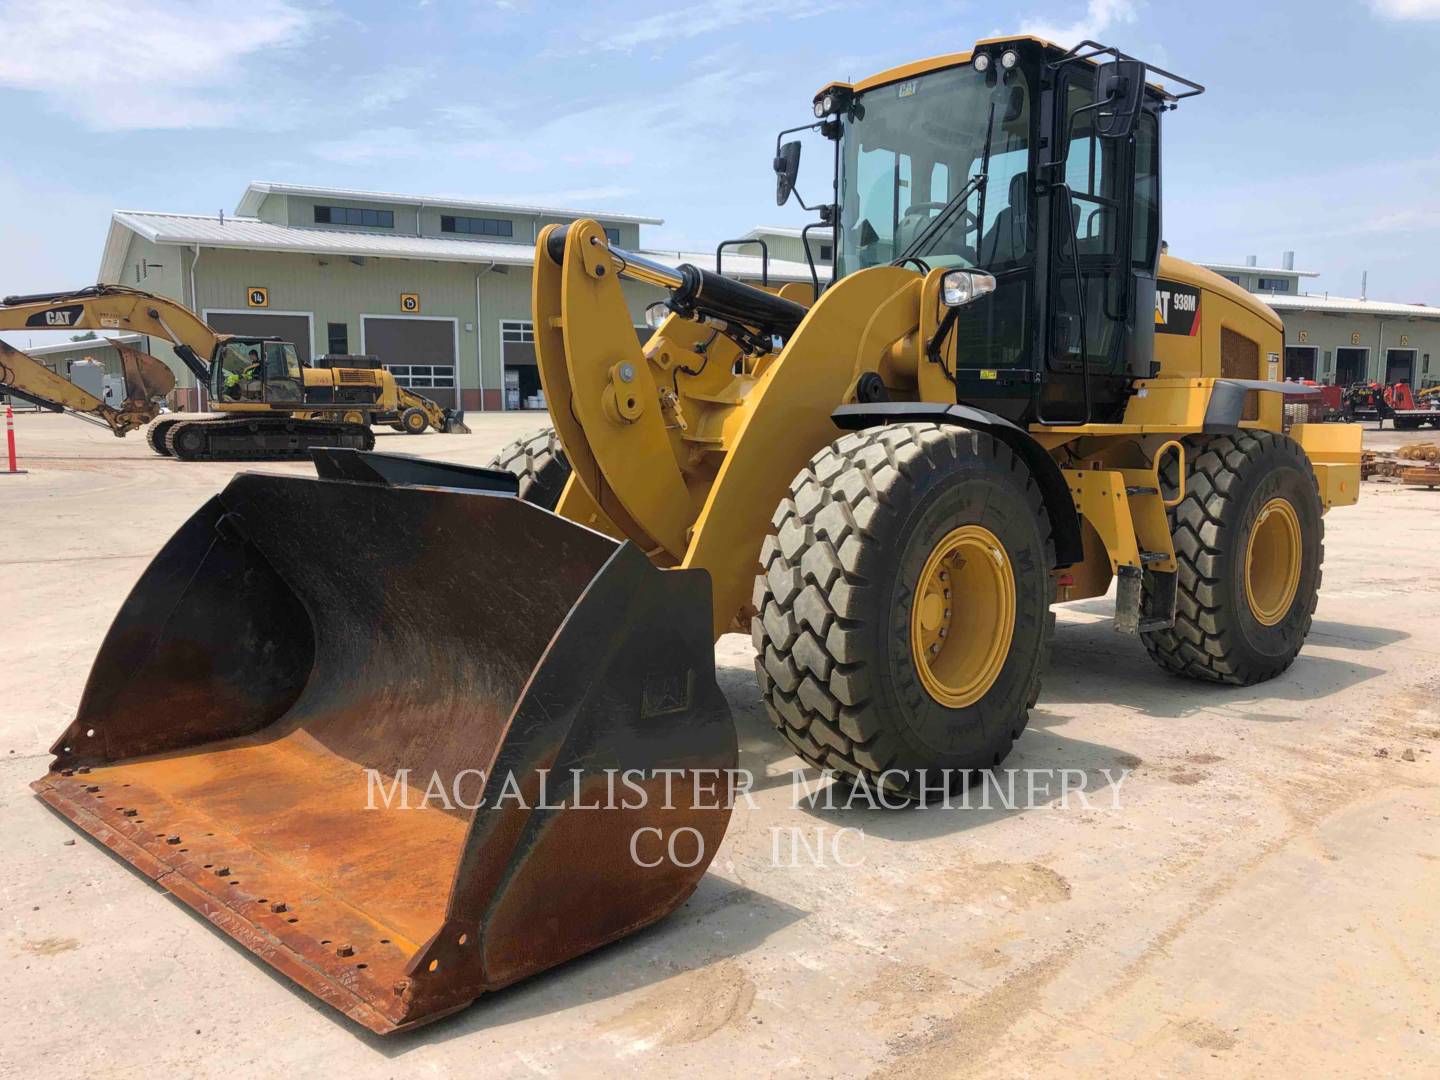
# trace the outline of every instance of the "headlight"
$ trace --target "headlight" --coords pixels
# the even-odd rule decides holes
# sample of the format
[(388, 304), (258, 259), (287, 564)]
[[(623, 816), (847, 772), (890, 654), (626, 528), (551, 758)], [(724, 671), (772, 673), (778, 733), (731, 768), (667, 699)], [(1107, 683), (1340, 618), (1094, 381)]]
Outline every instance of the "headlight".
[(996, 279), (991, 275), (979, 270), (955, 270), (945, 274), (941, 281), (941, 295), (943, 303), (948, 307), (954, 308), (963, 306), (993, 292), (996, 287)]
[(1014, 68), (1018, 63), (1018, 55), (1016, 51), (1012, 49), (1007, 49), (1001, 56), (1000, 61), (1002, 68), (1008, 71)]
[(991, 57), (987, 54), (982, 52), (975, 55), (972, 61), (972, 65), (977, 72), (983, 73), (989, 70), (991, 63)]
[(825, 116), (826, 112), (823, 100), (816, 100), (813, 108), (814, 114), (816, 118), (822, 118)]
[(652, 330), (658, 329), (671, 312), (667, 303), (663, 301), (659, 301), (648, 306), (645, 310), (645, 323)]

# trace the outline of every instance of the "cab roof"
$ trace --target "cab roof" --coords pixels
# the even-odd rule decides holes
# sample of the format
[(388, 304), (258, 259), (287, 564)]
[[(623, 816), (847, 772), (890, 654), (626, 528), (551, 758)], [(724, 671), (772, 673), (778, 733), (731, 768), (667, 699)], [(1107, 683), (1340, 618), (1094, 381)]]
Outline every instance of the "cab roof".
[[(917, 77), (935, 71), (971, 63), (975, 50), (990, 46), (1030, 43), (1063, 55), (1069, 51), (1052, 41), (1031, 35), (1014, 35), (981, 39), (968, 51), (944, 54), (899, 65), (853, 83), (838, 81), (830, 82), (815, 95), (817, 99), (827, 91), (839, 88), (861, 93), (877, 87)], [(1164, 88), (1163, 84), (1147, 83), (1150, 88), (1168, 100), (1173, 100), (1175, 96)], [(1087, 59), (1093, 65), (1096, 61)]]

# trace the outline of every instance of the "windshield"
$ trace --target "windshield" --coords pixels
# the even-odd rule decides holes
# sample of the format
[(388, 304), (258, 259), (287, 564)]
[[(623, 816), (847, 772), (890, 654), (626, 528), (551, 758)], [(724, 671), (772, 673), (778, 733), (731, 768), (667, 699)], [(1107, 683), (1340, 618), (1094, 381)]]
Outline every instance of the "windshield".
[(260, 382), (284, 379), (300, 379), (301, 365), (294, 344), (280, 342), (267, 342), (241, 339), (229, 341), (223, 345), (214, 374), (215, 385), (211, 391), (236, 399), (258, 396)]
[(981, 169), (988, 131), (990, 142), (987, 184), (971, 193), (945, 226), (915, 254), (933, 266), (1003, 268), (1023, 258), (1027, 248), (1026, 211), (1030, 148), (1030, 103), (1024, 80), (1016, 73), (1007, 84), (965, 65), (865, 92), (857, 98), (853, 116), (846, 120), (842, 147), (840, 274), (895, 260)]

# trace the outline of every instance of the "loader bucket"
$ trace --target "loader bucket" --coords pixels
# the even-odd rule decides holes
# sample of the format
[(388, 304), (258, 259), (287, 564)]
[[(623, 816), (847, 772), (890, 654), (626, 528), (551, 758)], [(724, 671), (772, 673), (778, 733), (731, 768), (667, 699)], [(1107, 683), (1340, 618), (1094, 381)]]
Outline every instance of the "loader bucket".
[(158, 554), (121, 608), (96, 658), (75, 720), (55, 746), (52, 770), (32, 786), (48, 804), (279, 971), (374, 1032), (388, 1033), (437, 1019), (492, 991), (630, 933), (675, 909), (695, 889), (726, 829), (737, 738), (715, 678), (706, 574), (655, 568), (642, 553), (501, 492), (514, 478), (403, 459), (329, 450), (319, 461), (322, 479), (242, 473), (190, 518)]

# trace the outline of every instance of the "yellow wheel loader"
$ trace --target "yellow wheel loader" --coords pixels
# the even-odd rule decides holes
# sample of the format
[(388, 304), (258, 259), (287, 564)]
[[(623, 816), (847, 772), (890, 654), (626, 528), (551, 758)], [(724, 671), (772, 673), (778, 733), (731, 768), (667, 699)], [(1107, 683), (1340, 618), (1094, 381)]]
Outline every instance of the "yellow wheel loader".
[[(1278, 676), (1302, 648), (1317, 598), (1324, 510), (1357, 499), (1360, 435), (1337, 425), (1285, 424), (1281, 323), (1267, 306), (1217, 276), (1160, 253), (1160, 118), (1199, 86), (1090, 42), (1069, 51), (1029, 38), (1005, 38), (819, 92), (812, 128), (833, 144), (833, 202), (817, 208), (836, 255), (834, 280), (766, 291), (687, 264), (674, 270), (612, 244), (594, 220), (549, 227), (538, 237), (532, 299), (537, 359), (554, 426), (484, 470), (338, 449), (316, 451), (317, 478), (240, 475), (179, 530), (136, 585), (100, 650), (76, 718), (58, 742), (40, 797), (278, 969), (378, 1033), (425, 1023), (493, 990), (635, 931), (683, 903), (713, 857), (734, 801), (735, 734), (714, 677), (713, 637), (749, 625), (761, 689), (775, 724), (802, 758), (865, 784), (926, 798), (1000, 762), (1024, 727), (1045, 667), (1053, 603), (1116, 592), (1116, 625), (1177, 675), (1240, 685)], [(621, 279), (665, 288), (667, 312), (646, 345), (636, 344)], [(799, 143), (777, 143), (778, 197), (795, 196)]]
[[(294, 345), (275, 338), (216, 333), (191, 310), (169, 299), (122, 286), (98, 285), (76, 291), (7, 297), (0, 304), (0, 329), (112, 330), (144, 334), (171, 342), (175, 353), (209, 394), (210, 414), (168, 414), (146, 428), (146, 441), (157, 453), (186, 460), (264, 460), (307, 457), (313, 447), (334, 446), (368, 450), (375, 446), (370, 422), (390, 423), (417, 435), (430, 426), (441, 432), (467, 432), (463, 416), (398, 386), (393, 376), (370, 357), (365, 365), (302, 365)], [(43, 401), (58, 388), (25, 365), (16, 366), (15, 392)], [(119, 436), (133, 427), (110, 424)]]

